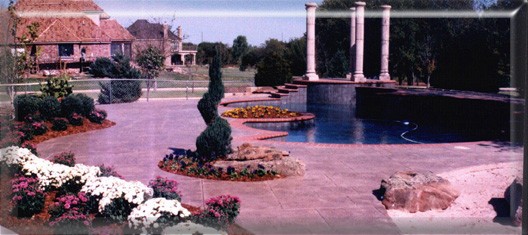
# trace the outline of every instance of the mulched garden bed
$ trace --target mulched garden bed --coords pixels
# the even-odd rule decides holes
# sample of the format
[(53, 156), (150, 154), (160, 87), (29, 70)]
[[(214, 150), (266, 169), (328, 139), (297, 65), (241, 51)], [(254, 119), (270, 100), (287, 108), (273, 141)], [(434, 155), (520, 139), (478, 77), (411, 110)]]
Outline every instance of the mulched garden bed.
[(52, 123), (48, 122), (43, 123), (47, 126), (48, 130), (45, 134), (41, 135), (37, 135), (31, 140), (27, 141), (28, 143), (36, 145), (47, 140), (59, 137), (70, 135), (96, 130), (102, 129), (114, 126), (116, 123), (108, 120), (104, 120), (101, 124), (91, 122), (86, 118), (84, 118), (82, 126), (76, 126), (68, 125), (68, 129), (64, 131), (56, 131), (52, 130)]

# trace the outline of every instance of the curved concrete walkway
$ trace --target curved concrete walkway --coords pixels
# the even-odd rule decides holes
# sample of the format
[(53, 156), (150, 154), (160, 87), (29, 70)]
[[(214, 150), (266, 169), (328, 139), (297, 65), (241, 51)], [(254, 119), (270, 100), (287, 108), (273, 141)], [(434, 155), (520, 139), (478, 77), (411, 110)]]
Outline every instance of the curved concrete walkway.
[[(396, 234), (400, 232), (372, 192), (379, 188), (380, 180), (399, 170), (428, 170), (438, 173), (470, 166), (522, 160), (522, 148), (513, 148), (490, 142), (414, 145), (338, 145), (289, 143), (270, 141), (252, 141), (256, 144), (272, 146), (291, 151), (292, 156), (301, 160), (306, 164), (306, 176), (263, 182), (232, 182), (205, 180), (170, 174), (158, 169), (157, 164), (170, 151), (168, 147), (195, 149), (195, 139), (206, 127), (196, 107), (197, 100), (176, 100), (170, 101), (141, 102), (98, 106), (108, 112), (108, 118), (118, 124), (110, 128), (49, 140), (38, 145), (39, 155), (45, 158), (64, 151), (75, 151), (78, 162), (90, 165), (106, 164), (115, 166), (116, 170), (128, 180), (137, 180), (146, 183), (158, 175), (175, 179), (179, 182), (183, 197), (183, 202), (201, 206), (207, 198), (222, 194), (238, 195), (243, 203), (237, 223), (255, 233), (293, 233), (300, 234), (357, 233)], [(233, 126), (234, 147), (256, 134), (266, 134), (266, 132)], [(497, 233), (512, 233), (512, 228), (505, 227)], [(475, 227), (475, 233), (496, 233), (490, 230), (481, 231)], [(493, 220), (494, 214), (488, 218), (476, 218)]]

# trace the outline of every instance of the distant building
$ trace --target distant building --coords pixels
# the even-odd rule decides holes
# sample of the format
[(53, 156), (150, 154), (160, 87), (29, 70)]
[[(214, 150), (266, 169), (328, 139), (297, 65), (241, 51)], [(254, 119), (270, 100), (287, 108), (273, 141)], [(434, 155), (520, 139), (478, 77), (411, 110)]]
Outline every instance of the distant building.
[(55, 64), (60, 61), (71, 62), (78, 62), (82, 59), (87, 62), (93, 61), (98, 57), (109, 57), (119, 53), (131, 57), (131, 47), (134, 37), (123, 27), (119, 23), (104, 12), (104, 10), (91, 0), (18, 0), (15, 5), (15, 11), (20, 20), (17, 26), (17, 36), (18, 40), (29, 33), (27, 26), (37, 22), (39, 26), (37, 33), (38, 37), (32, 44), (30, 53), (33, 57), (37, 53), (37, 60), (38, 64)]
[(137, 39), (133, 42), (134, 54), (148, 47), (149, 45), (157, 48), (164, 53), (166, 59), (165, 62), (165, 66), (168, 67), (172, 65), (181, 65), (189, 63), (193, 65), (196, 64), (196, 55), (197, 51), (195, 46), (183, 46), (183, 36), (181, 26), (177, 28), (177, 34), (171, 31), (167, 24), (151, 23), (144, 19), (139, 19), (126, 29)]

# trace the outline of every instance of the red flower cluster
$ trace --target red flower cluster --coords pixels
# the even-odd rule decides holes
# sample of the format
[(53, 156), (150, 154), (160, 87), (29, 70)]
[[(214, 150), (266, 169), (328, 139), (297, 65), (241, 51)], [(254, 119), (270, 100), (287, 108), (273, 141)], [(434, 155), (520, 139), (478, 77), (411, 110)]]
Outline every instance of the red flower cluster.
[(15, 206), (15, 211), (19, 217), (28, 217), (33, 215), (41, 211), (44, 205), (44, 192), (39, 188), (38, 179), (37, 177), (27, 177), (19, 175), (15, 175), (15, 178), (11, 180), (12, 188), (12, 201)]
[(157, 176), (153, 181), (152, 179), (149, 183), (149, 187), (153, 188), (154, 193), (153, 197), (161, 197), (165, 198), (169, 200), (175, 199), (179, 201), (181, 201), (181, 194), (178, 190), (178, 184), (176, 180), (172, 180), (163, 177)]

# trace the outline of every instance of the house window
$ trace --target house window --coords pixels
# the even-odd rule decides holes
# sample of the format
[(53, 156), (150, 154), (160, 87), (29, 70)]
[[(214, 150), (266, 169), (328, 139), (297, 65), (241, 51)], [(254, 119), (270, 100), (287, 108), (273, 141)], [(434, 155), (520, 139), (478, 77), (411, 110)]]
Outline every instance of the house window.
[(111, 43), (111, 55), (113, 56), (119, 54), (123, 55), (122, 44), (120, 43)]
[(58, 46), (59, 52), (59, 56), (64, 57), (68, 57), (73, 55), (74, 53), (73, 44), (59, 44)]

